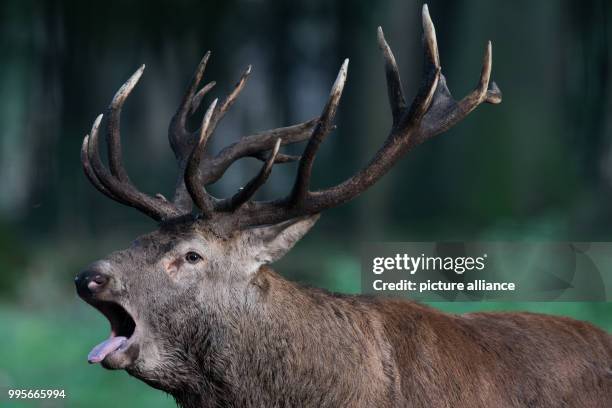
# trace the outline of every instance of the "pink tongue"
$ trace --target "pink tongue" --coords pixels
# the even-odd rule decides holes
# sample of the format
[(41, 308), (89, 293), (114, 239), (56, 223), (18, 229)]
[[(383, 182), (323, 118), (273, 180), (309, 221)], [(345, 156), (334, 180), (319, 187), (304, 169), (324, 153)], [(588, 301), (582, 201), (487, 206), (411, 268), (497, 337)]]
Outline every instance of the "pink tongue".
[(114, 351), (118, 349), (126, 342), (127, 338), (123, 336), (115, 336), (117, 337), (112, 337), (104, 341), (93, 348), (88, 355), (88, 363), (97, 363), (101, 361), (109, 354)]

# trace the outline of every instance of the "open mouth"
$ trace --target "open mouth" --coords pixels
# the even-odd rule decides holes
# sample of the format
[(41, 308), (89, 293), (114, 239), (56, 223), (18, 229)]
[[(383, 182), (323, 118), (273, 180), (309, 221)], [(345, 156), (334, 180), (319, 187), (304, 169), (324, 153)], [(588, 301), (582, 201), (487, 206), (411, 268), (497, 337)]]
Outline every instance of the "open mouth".
[[(127, 352), (133, 342), (133, 337), (136, 329), (136, 325), (135, 321), (125, 308), (117, 303), (106, 301), (100, 301), (90, 303), (99, 310), (109, 320), (111, 328), (110, 337), (94, 347), (88, 355), (88, 362), (93, 364), (101, 362), (105, 360), (125, 360), (125, 358), (117, 358), (122, 354), (128, 354)], [(105, 364), (111, 366), (115, 364)]]

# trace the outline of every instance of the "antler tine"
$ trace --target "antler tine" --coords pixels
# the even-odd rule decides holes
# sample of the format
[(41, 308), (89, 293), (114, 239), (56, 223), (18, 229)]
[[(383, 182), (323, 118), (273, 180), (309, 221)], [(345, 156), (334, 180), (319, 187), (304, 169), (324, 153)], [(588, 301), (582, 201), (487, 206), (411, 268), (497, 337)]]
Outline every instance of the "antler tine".
[(423, 82), (408, 112), (405, 112), (400, 127), (407, 128), (419, 123), (431, 105), (436, 91), (441, 74), (440, 60), (435, 29), (429, 13), (427, 3), (422, 8), (422, 16), (423, 38), (424, 49)]
[(199, 171), (200, 163), (206, 147), (206, 144), (211, 132), (211, 123), (218, 99), (215, 99), (211, 104), (205, 113), (199, 133), (199, 137), (196, 145), (189, 156), (184, 176), (184, 182), (188, 192), (202, 213), (202, 218), (211, 218), (214, 211), (214, 202), (212, 197), (205, 190), (204, 184), (199, 176)]
[(95, 187), (111, 198), (123, 204), (130, 206), (139, 210), (158, 221), (179, 215), (178, 210), (171, 204), (164, 201), (153, 198), (139, 191), (128, 181), (122, 181), (112, 175), (104, 166), (99, 155), (99, 141), (98, 137), (100, 124), (103, 118), (102, 114), (96, 118), (93, 124), (90, 135), (85, 138), (83, 145), (87, 147), (87, 153), (82, 161), (83, 167), (88, 178), (93, 179), (98, 181), (92, 181)]
[(216, 121), (218, 121), (224, 116), (234, 103), (244, 88), (252, 70), (252, 66), (248, 65), (244, 72), (242, 74), (239, 80), (232, 91), (225, 99), (221, 105), (220, 105), (217, 114)]
[(252, 69), (252, 65), (248, 65), (244, 72), (242, 74), (239, 80), (232, 91), (223, 101), (215, 112), (212, 118), (209, 126), (210, 128), (210, 133), (214, 132), (218, 124), (229, 110), (236, 100), (244, 88)]
[(95, 175), (104, 187), (109, 190), (112, 190), (112, 186), (113, 182), (113, 177), (103, 165), (99, 155), (98, 134), (98, 130), (103, 117), (103, 113), (97, 116), (92, 125), (87, 144), (88, 148), (88, 160)]
[(128, 175), (122, 163), (122, 157), (120, 131), (120, 123), (121, 113), (123, 105), (141, 77), (145, 68), (144, 63), (120, 88), (114, 96), (111, 103), (108, 108), (108, 119), (106, 137), (108, 148), (108, 153), (109, 167), (112, 175), (123, 182), (129, 181)]
[(83, 140), (81, 151), (81, 161), (84, 172), (86, 176), (94, 186), (95, 188), (108, 197), (116, 201), (120, 201), (103, 185), (94, 171), (91, 166), (91, 161), (90, 163), (88, 154), (89, 148), (89, 135), (86, 135)]
[(425, 46), (425, 50), (426, 56), (425, 63), (432, 65), (436, 68), (440, 68), (440, 62), (439, 53), (436, 36), (435, 27), (429, 13), (428, 5), (424, 3), (422, 10), (422, 24)]
[[(177, 145), (182, 144), (179, 138), (189, 132), (185, 129), (186, 123), (189, 113), (197, 110), (197, 105), (194, 109), (194, 101), (197, 101), (198, 107), (201, 100), (201, 98), (205, 95), (201, 94), (199, 100), (194, 97), (196, 95), (196, 91), (203, 77), (211, 52), (208, 50), (199, 63), (188, 87), (184, 95), (177, 111), (171, 120), (169, 137), (172, 148), (176, 151)], [(209, 86), (209, 91), (214, 85)], [(198, 93), (199, 95), (202, 91), (201, 89)]]
[(479, 82), (477, 86), (473, 91), (458, 102), (461, 111), (468, 113), (470, 112), (487, 99), (487, 95), (492, 65), (492, 46), (491, 41), (488, 40), (483, 59), (481, 74)]
[(289, 199), (290, 205), (295, 206), (301, 204), (308, 193), (313, 163), (317, 152), (320, 145), (333, 128), (333, 122), (343, 90), (346, 79), (349, 60), (345, 59), (340, 69), (329, 96), (328, 100), (307, 144), (299, 163), (298, 171), (294, 186)]
[(483, 58), (482, 68), (479, 83), (474, 90), (460, 101), (458, 103), (461, 110), (467, 113), (471, 112), (474, 109), (480, 104), (484, 102), (495, 104), (501, 103), (501, 92), (498, 87), (490, 78), (492, 67), (492, 42), (488, 40)]
[(267, 180), (270, 175), (281, 145), (281, 140), (279, 137), (275, 143), (274, 148), (257, 175), (252, 179), (231, 198), (222, 201), (217, 205), (217, 210), (221, 211), (232, 212), (238, 209), (252, 197), (256, 192)]
[(407, 106), (398, 67), (397, 66), (396, 61), (391, 49), (385, 39), (383, 31), (381, 27), (378, 27), (377, 35), (378, 39), (379, 47), (384, 56), (388, 96), (393, 118), (393, 126), (397, 125)]
[(191, 115), (196, 112), (199, 107), (204, 96), (216, 85), (216, 81), (212, 81), (208, 83), (199, 91), (197, 93), (192, 99), (191, 105), (189, 113)]

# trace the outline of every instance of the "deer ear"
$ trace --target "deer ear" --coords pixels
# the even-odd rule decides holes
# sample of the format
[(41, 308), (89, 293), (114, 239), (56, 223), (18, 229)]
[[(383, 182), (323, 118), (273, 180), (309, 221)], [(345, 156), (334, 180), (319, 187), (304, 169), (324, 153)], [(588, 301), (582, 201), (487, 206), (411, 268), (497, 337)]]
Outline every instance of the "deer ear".
[(253, 228), (249, 230), (249, 240), (252, 246), (257, 252), (254, 256), (259, 264), (268, 264), (276, 261), (283, 257), (312, 227), (318, 219), (320, 215), (316, 214), (311, 216), (295, 218), (284, 222), (272, 225)]

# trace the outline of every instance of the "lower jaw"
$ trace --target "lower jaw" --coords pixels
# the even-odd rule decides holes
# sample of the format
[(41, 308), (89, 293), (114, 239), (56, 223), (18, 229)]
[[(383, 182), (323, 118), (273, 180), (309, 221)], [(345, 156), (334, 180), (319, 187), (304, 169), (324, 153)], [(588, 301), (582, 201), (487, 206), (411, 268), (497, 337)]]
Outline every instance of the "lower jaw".
[(139, 344), (132, 343), (124, 350), (118, 350), (109, 354), (102, 360), (101, 365), (105, 368), (111, 370), (115, 370), (124, 369), (132, 365), (136, 360), (139, 354)]

